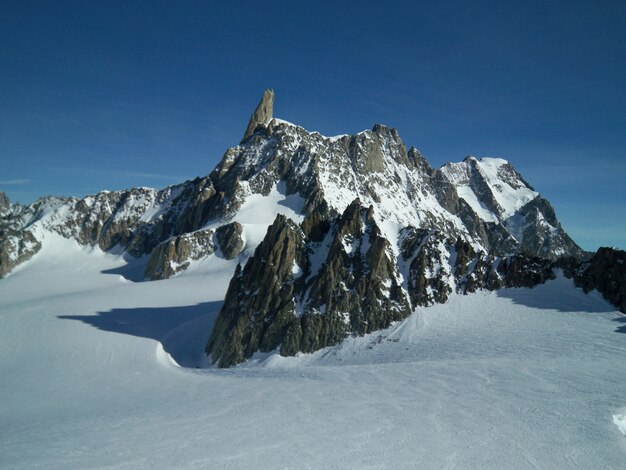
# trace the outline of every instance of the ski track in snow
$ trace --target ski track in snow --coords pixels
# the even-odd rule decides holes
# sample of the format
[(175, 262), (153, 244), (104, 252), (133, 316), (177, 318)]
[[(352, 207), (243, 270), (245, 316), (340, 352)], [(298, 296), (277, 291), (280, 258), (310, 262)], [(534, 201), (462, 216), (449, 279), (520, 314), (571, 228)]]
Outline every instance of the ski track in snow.
[(125, 262), (119, 257), (81, 248), (74, 242), (58, 237), (48, 240), (42, 251), (0, 283), (0, 468), (364, 468), (623, 468), (626, 457), (626, 335), (617, 332), (619, 314), (597, 294), (585, 295), (563, 277), (533, 289), (509, 289), (497, 293), (481, 292), (471, 296), (453, 296), (447, 304), (421, 310), (389, 329), (360, 338), (350, 338), (339, 346), (292, 358), (257, 354), (249, 363), (227, 370), (204, 368), (203, 348), (235, 264), (200, 263), (188, 272), (167, 281), (132, 283), (121, 276)]

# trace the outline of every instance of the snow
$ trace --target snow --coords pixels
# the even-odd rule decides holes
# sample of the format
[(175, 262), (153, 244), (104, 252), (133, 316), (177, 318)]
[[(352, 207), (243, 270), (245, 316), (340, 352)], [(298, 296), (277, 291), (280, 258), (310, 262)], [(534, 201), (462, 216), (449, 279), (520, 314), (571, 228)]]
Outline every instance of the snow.
[(353, 253), (355, 251), (359, 244), (359, 239), (356, 239), (350, 235), (346, 235), (342, 238), (342, 242), (344, 249), (344, 251), (349, 255)]
[(297, 279), (301, 277), (304, 273), (302, 269), (297, 263), (294, 259), (292, 266), (292, 271), (291, 271), (294, 278), (295, 279)]
[(154, 200), (148, 203), (148, 207), (143, 212), (139, 220), (146, 222), (149, 222), (157, 219), (161, 216), (167, 213), (167, 212), (171, 207), (174, 200), (181, 195), (185, 187), (183, 184), (168, 188), (167, 189), (167, 199), (164, 201), (158, 201)]
[(382, 170), (378, 172), (370, 172), (367, 177), (359, 176), (353, 165), (362, 165), (365, 153), (361, 143), (357, 141), (358, 150), (355, 157), (337, 159), (335, 155), (341, 155), (345, 150), (328, 151), (339, 143), (324, 136), (323, 141), (312, 144), (311, 153), (319, 155), (319, 180), (326, 202), (340, 214), (358, 197), (364, 207), (375, 206), (374, 216), (385, 237), (390, 240), (394, 253), (398, 254), (397, 239), (399, 229), (410, 225), (417, 227), (430, 224), (428, 220), (454, 227), (457, 233), (467, 233), (467, 229), (458, 217), (453, 215), (443, 208), (431, 190), (425, 186), (423, 175), (397, 162), (402, 160), (401, 149), (388, 139), (382, 140)]
[(276, 117), (272, 118), (277, 124), (284, 124), (290, 126), (297, 127), (301, 127), (297, 125), (288, 121), (278, 118), (274, 118)]
[(622, 414), (615, 414), (617, 415), (613, 415), (613, 421), (614, 423), (622, 433), (626, 436), (626, 415)]
[(525, 185), (518, 181), (515, 186), (506, 183), (501, 176), (502, 167), (508, 163), (506, 160), (495, 158), (483, 158), (479, 160), (478, 165), (481, 171), (485, 177), (496, 200), (503, 210), (506, 217), (513, 215), (519, 209), (537, 197), (538, 193), (532, 190)]
[[(284, 181), (274, 186), (267, 196), (249, 192), (245, 197), (245, 201), (233, 217), (227, 221), (222, 220), (212, 221), (203, 228), (206, 229), (214, 229), (223, 224), (235, 221), (243, 225), (242, 239), (244, 239), (246, 252), (251, 255), (255, 249), (265, 236), (268, 228), (274, 221), (279, 213), (299, 224), (303, 220), (302, 209), (304, 205), (304, 199), (298, 194), (286, 195), (286, 189)], [(248, 183), (243, 181), (239, 183), (243, 186)]]
[[(482, 219), (488, 222), (503, 220), (515, 215), (516, 212), (529, 202), (536, 198), (539, 194), (527, 186), (516, 174), (511, 171), (505, 159), (484, 157), (479, 160), (473, 157), (469, 157), (462, 162), (458, 163), (448, 163), (442, 167), (443, 174), (456, 186), (459, 197), (463, 198)], [(472, 175), (472, 164), (475, 164), (479, 175), (487, 186), (502, 212), (496, 214), (489, 210), (481, 201), (470, 185), (470, 179)]]
[(457, 193), (459, 197), (465, 200), (479, 217), (485, 221), (490, 222), (497, 222), (498, 220), (496, 216), (486, 208), (484, 204), (480, 202), (480, 201), (469, 185), (464, 185), (457, 188)]
[(234, 369), (195, 368), (207, 365), (202, 352), (234, 267), (232, 263), (188, 271), (168, 281), (130, 282), (124, 275), (134, 267), (120, 258), (50, 234), (41, 252), (0, 282), (0, 457), (2, 468), (373, 468), (622, 468), (626, 457), (626, 423), (626, 337), (616, 329), (623, 318), (597, 294), (585, 295), (563, 277), (533, 289), (514, 289), (453, 297), (447, 304), (422, 309), (390, 329), (347, 341), (336, 347), (288, 359), (271, 353)]

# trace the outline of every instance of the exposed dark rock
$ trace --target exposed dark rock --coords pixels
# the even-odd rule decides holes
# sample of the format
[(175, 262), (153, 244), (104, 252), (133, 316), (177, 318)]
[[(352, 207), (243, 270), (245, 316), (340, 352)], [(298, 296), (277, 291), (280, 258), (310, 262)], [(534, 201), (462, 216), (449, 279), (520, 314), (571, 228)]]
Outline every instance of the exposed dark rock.
[(274, 91), (270, 89), (264, 91), (262, 98), (250, 119), (243, 138), (242, 142), (249, 138), (254, 133), (258, 126), (266, 126), (272, 118), (273, 113)]
[(417, 229), (413, 227), (409, 227), (403, 230), (401, 248), (405, 262), (408, 266), (408, 276), (407, 289), (413, 306), (425, 306), (445, 302), (452, 290), (450, 283), (451, 274), (447, 269), (448, 263), (445, 257), (448, 252), (446, 248), (446, 240), (442, 233)]
[(216, 231), (216, 235), (217, 241), (224, 258), (229, 260), (233, 259), (239, 255), (244, 247), (244, 243), (242, 239), (243, 228), (241, 224), (237, 222), (233, 222), (219, 227)]
[[(135, 188), (126, 191), (104, 192), (83, 199), (50, 197), (41, 199), (28, 206), (13, 205), (10, 211), (0, 217), (0, 232), (5, 233), (5, 237), (14, 237), (17, 244), (25, 232), (24, 228), (44, 220), (44, 228), (68, 238), (73, 238), (83, 245), (97, 246), (106, 251), (118, 246), (132, 256), (138, 257), (149, 253), (164, 240), (201, 228), (211, 215), (216, 201), (215, 192), (210, 178), (206, 176), (158, 191), (147, 188)], [(29, 251), (25, 251), (23, 256), (19, 257), (20, 262), (27, 260)], [(55, 211), (64, 212), (64, 217), (51, 216)]]
[[(411, 311), (398, 279), (398, 274), (388, 241), (382, 235), (374, 220), (372, 208), (364, 209), (356, 199), (344, 212), (342, 216), (334, 219), (325, 233), (330, 237), (328, 244), (307, 238), (303, 230), (282, 216), (278, 216), (254, 254), (232, 280), (225, 301), (206, 349), (221, 368), (244, 361), (256, 351), (271, 351), (279, 347), (281, 355), (292, 355), (298, 352), (311, 352), (340, 342), (348, 334), (361, 335), (387, 327), (394, 321), (405, 318)], [(326, 260), (318, 267), (312, 259)]]
[(4, 192), (0, 191), (0, 216), (2, 216), (6, 214), (10, 211), (11, 205), (10, 201), (6, 194)]
[(325, 220), (310, 214), (299, 227), (283, 216), (278, 216), (254, 254), (232, 280), (225, 301), (205, 350), (220, 367), (227, 367), (245, 361), (256, 351), (268, 352), (279, 349), (281, 355), (293, 355), (299, 352), (310, 352), (339, 343), (348, 335), (362, 335), (388, 327), (392, 322), (404, 319), (417, 307), (446, 302), (453, 290), (465, 294), (481, 289), (495, 290), (504, 287), (532, 287), (554, 277), (553, 262), (547, 259), (522, 255), (499, 257), (475, 250), (470, 243), (459, 237), (455, 240), (448, 239), (443, 232), (407, 227), (400, 232), (400, 259), (397, 258), (377, 224), (373, 207), (365, 208), (358, 198), (339, 216)]
[[(538, 197), (533, 200), (520, 209), (520, 215), (524, 216), (526, 228), (524, 231), (521, 243), (520, 251), (530, 256), (537, 256), (547, 258), (554, 260), (564, 256), (572, 256), (580, 261), (585, 258), (586, 254), (562, 229), (561, 225), (557, 219), (554, 210), (548, 201), (540, 197)], [(553, 236), (555, 228), (560, 232), (558, 237)]]
[(215, 250), (213, 242), (213, 231), (209, 230), (201, 230), (174, 237), (162, 243), (154, 248), (152, 252), (144, 274), (145, 278), (151, 280), (166, 279), (182, 271), (188, 267), (191, 261), (200, 259), (212, 254)]
[(577, 286), (582, 288), (585, 292), (589, 292), (594, 289), (600, 292), (602, 296), (618, 308), (622, 313), (626, 313), (626, 251), (611, 248), (601, 247), (588, 262), (583, 263), (575, 274), (574, 279)]
[[(374, 219), (373, 208), (363, 209), (358, 199), (347, 207), (340, 219), (335, 223), (334, 234), (325, 262), (307, 286), (308, 290), (301, 298), (304, 308), (321, 312), (343, 318), (348, 327), (349, 332), (361, 335), (386, 327), (393, 321), (405, 318), (410, 312), (409, 304), (398, 280), (399, 276), (395, 260), (388, 241), (383, 236)], [(318, 349), (330, 344), (318, 344)]]
[(459, 238), (454, 243), (454, 252), (456, 256), (454, 260), (454, 269), (455, 283), (457, 292), (465, 294), (472, 293), (480, 289), (495, 290), (503, 287), (504, 282), (501, 276), (496, 269), (496, 257), (479, 252), (477, 253), (469, 243)]
[(246, 360), (256, 351), (271, 351), (279, 346), (291, 322), (295, 321), (293, 292), (297, 281), (293, 266), (306, 265), (302, 231), (293, 222), (280, 214), (269, 228), (265, 237), (243, 269), (238, 268), (229, 286), (224, 302), (205, 350), (220, 367), (228, 367)]
[(503, 276), (505, 287), (532, 287), (546, 282), (547, 280), (556, 278), (553, 272), (553, 262), (545, 258), (533, 257), (528, 257), (524, 255), (518, 255), (501, 260), (497, 267), (498, 272)]
[(470, 156), (465, 158), (464, 162), (468, 163), (470, 171), (469, 178), (469, 185), (483, 205), (492, 213), (499, 214), (503, 212), (502, 208), (499, 204), (490, 188), (487, 184), (483, 176), (478, 168), (478, 162), (476, 158)]
[(426, 159), (415, 147), (411, 147), (407, 153), (407, 158), (412, 164), (418, 172), (431, 176), (433, 172), (433, 169), (430, 165)]
[(41, 244), (34, 236), (31, 231), (26, 230), (18, 234), (11, 230), (0, 228), (0, 278), (6, 276), (12, 269), (31, 257), (41, 249)]

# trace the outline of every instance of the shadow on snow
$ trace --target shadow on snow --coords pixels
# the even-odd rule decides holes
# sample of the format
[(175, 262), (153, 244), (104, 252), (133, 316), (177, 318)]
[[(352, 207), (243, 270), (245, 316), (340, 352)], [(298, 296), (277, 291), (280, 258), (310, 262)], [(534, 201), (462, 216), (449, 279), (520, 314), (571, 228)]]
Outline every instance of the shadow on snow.
[(532, 288), (509, 288), (498, 290), (497, 295), (503, 298), (507, 298), (518, 304), (537, 309), (549, 309), (564, 312), (590, 312), (594, 313), (611, 312), (617, 311), (617, 308), (604, 299), (596, 291), (586, 295), (582, 290), (573, 287), (565, 289), (553, 289), (551, 283), (556, 281), (552, 281)]
[(119, 275), (132, 282), (141, 282), (145, 280), (144, 274), (147, 263), (147, 255), (139, 258), (134, 258), (127, 254), (123, 254), (123, 258), (126, 263), (125, 265), (101, 271), (104, 274), (108, 274)]
[(624, 333), (626, 334), (626, 315), (622, 315), (622, 316), (614, 318), (613, 321), (623, 324), (617, 327), (616, 326), (615, 332)]
[(186, 306), (139, 308), (118, 308), (86, 316), (76, 315), (63, 315), (57, 317), (66, 320), (77, 320), (102, 330), (140, 337), (153, 339), (160, 342), (164, 350), (182, 367), (200, 367), (207, 364), (204, 352), (205, 346), (220, 308), (223, 302), (215, 301)]

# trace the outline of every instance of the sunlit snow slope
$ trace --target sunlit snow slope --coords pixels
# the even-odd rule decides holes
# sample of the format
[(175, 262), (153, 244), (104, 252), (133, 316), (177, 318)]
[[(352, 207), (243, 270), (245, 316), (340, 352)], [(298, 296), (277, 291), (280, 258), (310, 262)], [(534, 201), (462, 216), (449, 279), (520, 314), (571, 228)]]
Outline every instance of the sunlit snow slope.
[(86, 251), (70, 240), (49, 239), (42, 251), (0, 283), (0, 468), (456, 468), (622, 468), (626, 459), (626, 439), (622, 433), (626, 411), (626, 340), (624, 318), (596, 294), (585, 295), (563, 277), (531, 290), (515, 289), (452, 297), (448, 303), (421, 310), (390, 329), (303, 357), (285, 358), (275, 355), (257, 356), (245, 366), (226, 370), (193, 368), (203, 362), (202, 350), (234, 266), (230, 262), (198, 264), (177, 278), (136, 284), (121, 276), (134, 268), (120, 259), (96, 250)]

